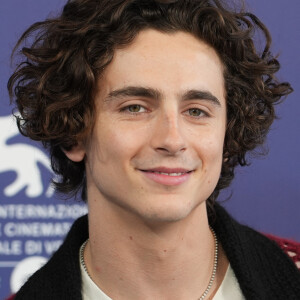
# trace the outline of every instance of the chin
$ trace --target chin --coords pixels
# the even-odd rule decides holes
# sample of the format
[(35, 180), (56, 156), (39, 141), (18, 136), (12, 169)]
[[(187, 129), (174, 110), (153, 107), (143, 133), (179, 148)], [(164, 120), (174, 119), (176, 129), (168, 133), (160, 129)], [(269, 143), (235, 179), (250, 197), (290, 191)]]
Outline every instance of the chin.
[(137, 212), (139, 216), (143, 218), (146, 222), (147, 223), (168, 223), (177, 222), (188, 218), (194, 211), (203, 206), (201, 203), (196, 203), (198, 204), (193, 205), (186, 203), (187, 204), (180, 203), (180, 205), (175, 205), (173, 202), (172, 205), (165, 205), (157, 207), (153, 207), (153, 205), (149, 210), (142, 212)]

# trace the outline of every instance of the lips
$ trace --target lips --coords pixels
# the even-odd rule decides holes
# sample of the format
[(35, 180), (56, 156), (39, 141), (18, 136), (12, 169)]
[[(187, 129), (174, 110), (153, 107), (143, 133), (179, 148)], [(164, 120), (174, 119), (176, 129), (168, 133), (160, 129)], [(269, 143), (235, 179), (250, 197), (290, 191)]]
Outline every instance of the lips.
[(165, 175), (172, 176), (179, 176), (185, 174), (184, 172), (175, 172), (171, 173), (161, 172), (153, 172), (153, 173)]
[(148, 172), (163, 173), (167, 174), (182, 173), (187, 173), (193, 171), (188, 169), (182, 168), (175, 168), (159, 167), (155, 167), (157, 168), (145, 169), (141, 171)]
[(150, 180), (160, 184), (169, 186), (182, 184), (187, 181), (190, 177), (190, 174), (194, 171), (182, 168), (175, 168), (157, 167), (159, 168), (155, 168), (144, 170), (140, 170), (148, 180), (149, 178)]

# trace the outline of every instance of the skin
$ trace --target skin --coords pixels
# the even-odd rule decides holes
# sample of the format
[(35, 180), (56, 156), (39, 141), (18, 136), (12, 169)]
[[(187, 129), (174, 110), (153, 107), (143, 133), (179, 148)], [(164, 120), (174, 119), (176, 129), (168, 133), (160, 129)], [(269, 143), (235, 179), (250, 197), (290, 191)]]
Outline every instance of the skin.
[[(168, 34), (152, 30), (146, 30), (139, 33), (132, 44), (115, 51), (113, 60), (99, 79), (95, 98), (97, 117), (93, 131), (86, 141), (65, 154), (73, 161), (85, 160), (88, 196), (90, 238), (84, 255), (88, 270), (96, 284), (113, 299), (197, 299), (206, 289), (212, 270), (214, 247), (213, 237), (209, 229), (205, 201), (213, 191), (219, 179), (223, 157), (223, 146), (226, 127), (226, 109), (223, 66), (215, 50), (202, 41), (187, 33), (179, 32)], [(221, 247), (217, 277), (209, 297), (214, 294), (223, 278), (228, 263)], [(153, 173), (153, 169), (169, 174)]]

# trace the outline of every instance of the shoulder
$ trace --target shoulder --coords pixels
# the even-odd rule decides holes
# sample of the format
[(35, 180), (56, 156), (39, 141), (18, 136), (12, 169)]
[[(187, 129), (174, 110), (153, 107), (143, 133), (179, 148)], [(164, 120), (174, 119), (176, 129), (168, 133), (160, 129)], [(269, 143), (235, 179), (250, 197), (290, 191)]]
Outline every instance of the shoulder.
[(292, 240), (283, 238), (276, 236), (268, 234), (265, 234), (268, 238), (276, 242), (281, 249), (293, 260), (299, 270), (300, 270), (300, 243)]

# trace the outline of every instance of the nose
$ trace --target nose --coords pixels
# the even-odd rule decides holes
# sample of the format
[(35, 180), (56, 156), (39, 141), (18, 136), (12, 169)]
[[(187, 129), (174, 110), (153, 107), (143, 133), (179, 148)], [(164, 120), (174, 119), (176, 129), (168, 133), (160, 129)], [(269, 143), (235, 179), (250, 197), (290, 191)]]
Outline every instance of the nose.
[(173, 156), (185, 151), (186, 149), (186, 143), (183, 132), (183, 127), (179, 124), (181, 123), (177, 112), (162, 112), (156, 121), (155, 125), (155, 129), (153, 133), (151, 142), (152, 146), (156, 152), (159, 152), (165, 155)]

